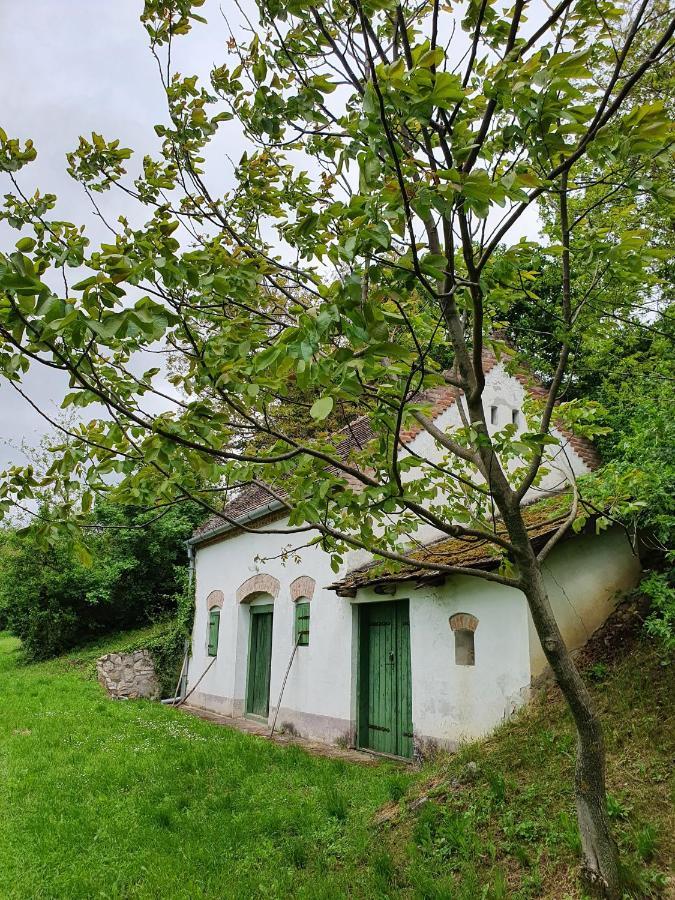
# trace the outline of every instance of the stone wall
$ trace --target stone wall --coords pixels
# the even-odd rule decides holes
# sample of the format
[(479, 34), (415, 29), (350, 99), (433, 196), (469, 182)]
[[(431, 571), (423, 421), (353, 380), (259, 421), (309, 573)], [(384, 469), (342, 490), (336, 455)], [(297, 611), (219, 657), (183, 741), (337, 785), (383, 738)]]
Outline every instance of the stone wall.
[(155, 699), (160, 698), (160, 686), (155, 672), (153, 660), (149, 650), (142, 649), (129, 653), (113, 653), (100, 657), (97, 661), (97, 672), (99, 682), (113, 699), (136, 699), (140, 698)]

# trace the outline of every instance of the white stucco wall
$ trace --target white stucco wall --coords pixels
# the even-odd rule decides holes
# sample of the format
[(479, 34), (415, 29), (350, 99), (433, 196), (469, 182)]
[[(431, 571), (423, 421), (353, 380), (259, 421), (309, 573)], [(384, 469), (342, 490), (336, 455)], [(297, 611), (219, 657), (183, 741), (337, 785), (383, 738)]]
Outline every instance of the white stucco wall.
[[(358, 603), (409, 598), (413, 725), (416, 740), (423, 745), (430, 741), (452, 749), (462, 741), (487, 734), (526, 700), (529, 686), (529, 650), (525, 599), (519, 591), (477, 578), (459, 576), (448, 579), (439, 587), (401, 585), (394, 596), (379, 597), (371, 588), (358, 591)], [(448, 620), (457, 613), (469, 613), (479, 620), (474, 636), (475, 666), (458, 665), (455, 661), (455, 637)]]
[[(395, 595), (378, 595), (371, 589), (360, 590), (354, 599), (341, 598), (324, 587), (335, 579), (326, 554), (316, 547), (302, 550), (302, 562), (273, 559), (287, 546), (288, 536), (243, 534), (198, 550), (196, 557), (196, 610), (188, 689), (193, 687), (211, 659), (207, 655), (208, 612), (205, 600), (213, 589), (224, 592), (217, 659), (189, 701), (228, 715), (243, 715), (248, 661), (249, 604), (236, 602), (237, 587), (258, 570), (278, 578), (281, 586), (276, 600), (262, 593), (252, 603), (274, 603), (270, 709), (271, 721), (294, 642), (294, 604), (290, 596), (290, 583), (300, 575), (308, 575), (317, 581), (311, 608), (309, 647), (299, 647), (288, 677), (277, 724), (291, 723), (302, 735), (327, 742), (354, 738), (357, 715), (358, 607), (363, 603), (409, 598), (413, 721), (415, 736), (423, 744), (430, 740), (452, 748), (463, 740), (484, 736), (526, 700), (531, 681), (546, 665), (523, 595), (515, 590), (477, 578), (456, 575), (438, 587), (399, 585)], [(640, 565), (621, 529), (613, 529), (602, 534), (573, 537), (557, 546), (546, 563), (546, 579), (554, 609), (570, 647), (580, 647), (612, 611), (618, 594), (631, 588), (639, 578)], [(476, 616), (475, 666), (457, 666), (450, 617), (461, 611)]]
[[(470, 577), (452, 578), (437, 588), (402, 586), (395, 597), (378, 595), (367, 589), (352, 601), (324, 588), (335, 579), (326, 554), (316, 547), (302, 550), (302, 564), (273, 559), (288, 544), (289, 536), (244, 534), (198, 549), (195, 570), (196, 607), (188, 685), (190, 691), (211, 661), (207, 654), (208, 611), (206, 599), (213, 590), (223, 591), (217, 659), (188, 701), (231, 717), (243, 715), (248, 661), (250, 604), (237, 602), (235, 595), (240, 584), (258, 571), (277, 577), (281, 586), (276, 601), (266, 594), (258, 595), (251, 603), (274, 603), (270, 706), (271, 722), (294, 642), (294, 604), (290, 596), (290, 583), (301, 574), (316, 579), (315, 595), (310, 602), (310, 645), (298, 648), (285, 688), (277, 724), (291, 723), (303, 735), (320, 740), (353, 739), (357, 710), (358, 608), (360, 604), (409, 597), (413, 718), (416, 737), (453, 747), (461, 740), (485, 734), (522, 702), (529, 682), (529, 655), (527, 613), (523, 596), (513, 590)], [(455, 612), (471, 613), (480, 621), (475, 636), (476, 664), (470, 667), (454, 664), (454, 636), (448, 621)], [(254, 564), (256, 556), (269, 557)]]
[[(350, 604), (324, 588), (338, 577), (331, 569), (329, 556), (316, 546), (300, 550), (302, 562), (298, 563), (293, 556), (286, 563), (278, 556), (301, 541), (288, 535), (243, 533), (196, 550), (195, 565), (196, 608), (187, 690), (192, 689), (212, 659), (207, 654), (208, 612), (207, 597), (215, 589), (223, 592), (217, 659), (188, 701), (230, 716), (243, 715), (246, 692), (250, 614), (250, 604), (236, 602), (236, 589), (251, 576), (261, 572), (271, 575), (281, 583), (276, 601), (263, 593), (252, 603), (274, 603), (270, 700), (270, 721), (277, 704), (282, 683), (294, 644), (294, 605), (290, 593), (290, 584), (300, 576), (309, 576), (317, 582), (310, 606), (310, 644), (298, 648), (285, 688), (277, 725), (290, 722), (306, 736), (330, 740), (347, 736), (352, 718), (351, 701), (352, 670), (351, 656), (353, 617)], [(283, 528), (286, 520), (282, 519), (267, 527)]]
[[(596, 535), (580, 535), (569, 539), (560, 544), (544, 563), (545, 581), (554, 613), (568, 647), (573, 650), (580, 648), (605, 621), (616, 605), (618, 599), (638, 583), (641, 568), (638, 556), (634, 554), (625, 532), (618, 526)], [(547, 663), (531, 618), (528, 611), (532, 678), (536, 677), (546, 670)]]

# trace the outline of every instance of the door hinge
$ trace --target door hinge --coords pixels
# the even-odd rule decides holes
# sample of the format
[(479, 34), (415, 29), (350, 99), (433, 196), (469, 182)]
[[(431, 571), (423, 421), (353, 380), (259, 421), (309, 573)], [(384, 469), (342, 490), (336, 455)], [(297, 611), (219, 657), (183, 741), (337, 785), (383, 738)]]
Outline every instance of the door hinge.
[(371, 729), (384, 732), (390, 732), (390, 729), (378, 725), (374, 725), (369, 723), (367, 728)]

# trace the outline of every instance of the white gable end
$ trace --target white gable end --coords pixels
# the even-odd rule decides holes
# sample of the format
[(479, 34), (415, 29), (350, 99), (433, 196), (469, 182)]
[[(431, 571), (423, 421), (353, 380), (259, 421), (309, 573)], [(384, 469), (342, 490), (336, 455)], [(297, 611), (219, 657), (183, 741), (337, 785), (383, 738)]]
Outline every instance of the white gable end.
[[(514, 421), (514, 413), (518, 417), (515, 423), (520, 430), (527, 430), (527, 424), (523, 411), (526, 389), (516, 377), (506, 372), (503, 363), (499, 363), (486, 374), (483, 402), (488, 424), (488, 430), (492, 435)], [(578, 476), (589, 472), (590, 468), (571, 444), (556, 428), (551, 428), (551, 433), (560, 443), (559, 447), (551, 446), (546, 457), (548, 464)], [(410, 443), (411, 451), (434, 463), (439, 463), (443, 457), (443, 451), (428, 432), (422, 431)], [(454, 403), (434, 420), (434, 424), (444, 432), (450, 434), (463, 425), (457, 404)], [(559, 490), (562, 486), (560, 473), (551, 472), (534, 496), (540, 495), (542, 491)]]

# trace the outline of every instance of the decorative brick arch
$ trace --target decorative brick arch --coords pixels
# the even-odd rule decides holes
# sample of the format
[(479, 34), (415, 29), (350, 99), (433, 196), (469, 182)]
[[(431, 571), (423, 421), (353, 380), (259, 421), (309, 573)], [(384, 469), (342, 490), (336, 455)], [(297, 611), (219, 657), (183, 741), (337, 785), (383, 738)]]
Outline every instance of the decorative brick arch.
[(450, 626), (453, 631), (466, 631), (475, 632), (479, 623), (478, 619), (473, 615), (465, 613), (457, 613), (450, 617), (449, 622)]
[(304, 598), (308, 600), (312, 599), (316, 584), (315, 580), (308, 576), (300, 576), (293, 581), (290, 586), (290, 593), (292, 601), (297, 602), (300, 598)]
[(213, 590), (208, 594), (206, 601), (207, 609), (210, 610), (214, 608), (222, 609), (224, 601), (224, 595), (222, 591), (218, 590)]
[(239, 586), (236, 592), (236, 596), (237, 602), (242, 603), (250, 601), (254, 595), (262, 593), (271, 595), (273, 599), (277, 598), (280, 588), (280, 584), (278, 580), (269, 574), (263, 573), (259, 573), (248, 579)]

